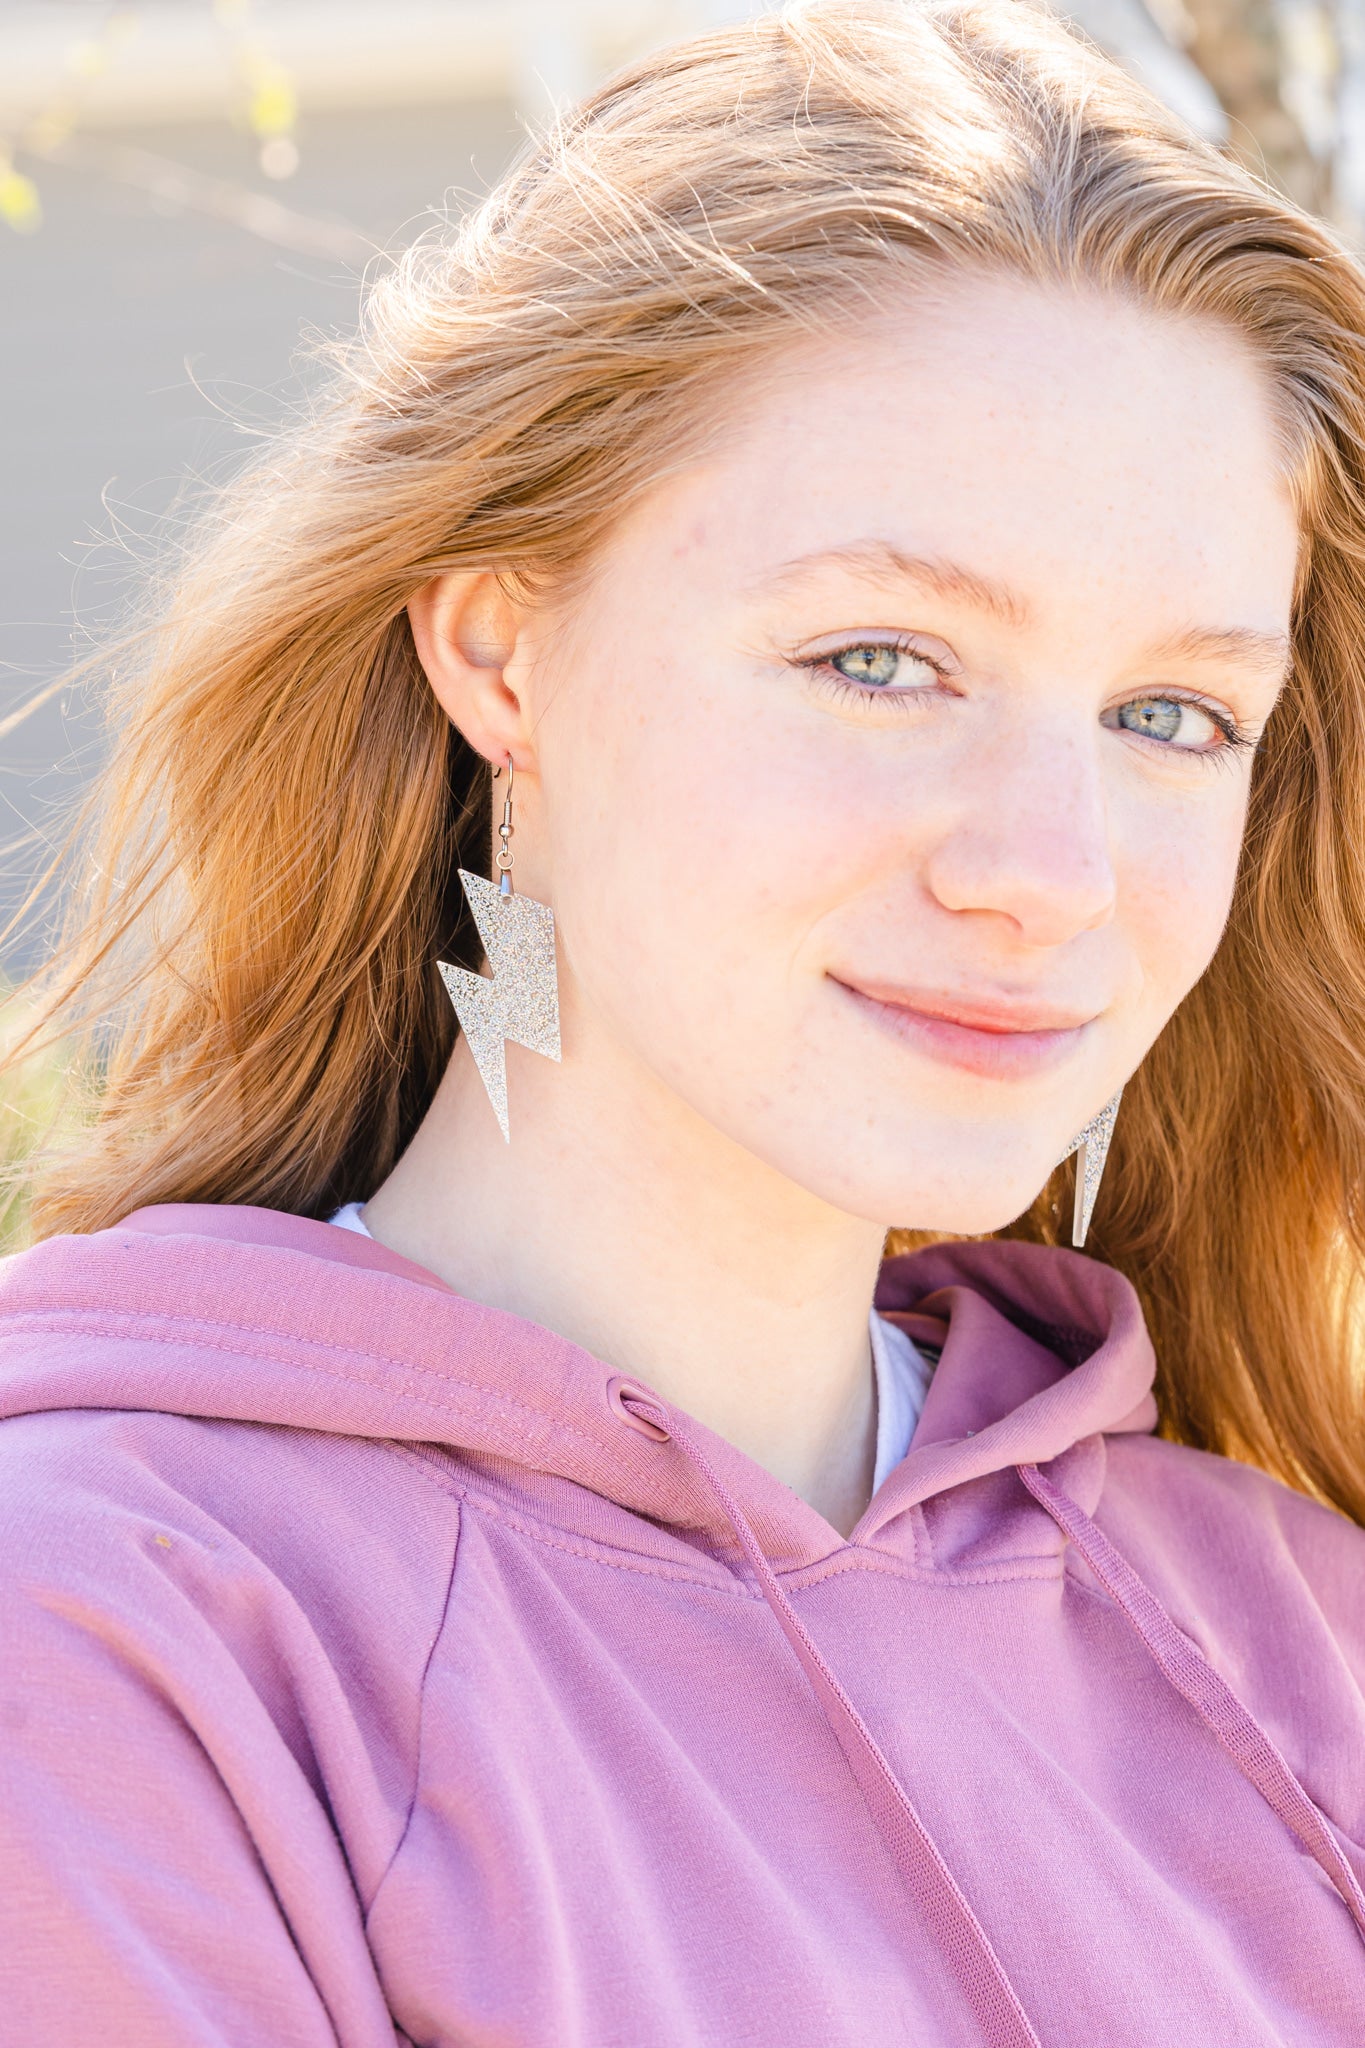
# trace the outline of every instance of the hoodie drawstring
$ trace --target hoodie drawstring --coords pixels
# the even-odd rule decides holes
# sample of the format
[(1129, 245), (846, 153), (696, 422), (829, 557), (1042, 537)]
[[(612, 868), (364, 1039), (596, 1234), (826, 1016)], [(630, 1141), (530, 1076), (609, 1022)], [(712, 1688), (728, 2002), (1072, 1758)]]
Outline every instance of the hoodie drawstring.
[(1193, 1642), (1173, 1621), (1158, 1599), (1088, 1515), (1036, 1468), (1027, 1464), (1016, 1467), (1020, 1480), (1070, 1541), (1131, 1626), (1170, 1685), (1191, 1705), (1248, 1781), (1319, 1864), (1351, 1912), (1358, 1931), (1365, 1940), (1365, 1896), (1332, 1828), (1273, 1742)]
[[(609, 1405), (628, 1425), (658, 1442), (676, 1442), (721, 1507), (771, 1609), (802, 1665), (906, 1889), (956, 1976), (989, 2048), (1041, 2048), (1037, 2036), (984, 1930), (880, 1748), (785, 1594), (742, 1511), (688, 1427), (645, 1390), (617, 1377), (608, 1388)], [(1358, 1933), (1365, 1939), (1365, 1894), (1330, 1824), (1269, 1737), (1189, 1637), (1180, 1630), (1150, 1588), (1079, 1505), (1032, 1464), (1015, 1467), (1022, 1483), (1073, 1546), (1133, 1629), (1167, 1682), (1193, 1708), (1244, 1776), (1320, 1866), (1350, 1911)]]
[(774, 1615), (800, 1661), (894, 1863), (931, 1936), (954, 1971), (989, 2048), (1040, 2048), (1039, 2040), (985, 1932), (881, 1750), (784, 1593), (744, 1515), (690, 1431), (645, 1390), (616, 1378), (608, 1389), (609, 1404), (625, 1422), (655, 1441), (675, 1441), (704, 1481), (724, 1513)]

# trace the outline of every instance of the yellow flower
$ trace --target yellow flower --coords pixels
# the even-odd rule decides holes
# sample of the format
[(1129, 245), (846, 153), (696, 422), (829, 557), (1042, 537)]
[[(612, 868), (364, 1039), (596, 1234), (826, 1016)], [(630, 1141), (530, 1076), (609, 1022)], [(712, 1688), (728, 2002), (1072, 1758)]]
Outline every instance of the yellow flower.
[(10, 166), (0, 163), (0, 217), (18, 232), (31, 232), (39, 226), (41, 219), (41, 203), (37, 189), (32, 180)]
[(297, 99), (292, 83), (283, 70), (271, 69), (260, 75), (251, 98), (249, 116), (253, 130), (259, 136), (285, 135), (293, 127), (297, 114)]

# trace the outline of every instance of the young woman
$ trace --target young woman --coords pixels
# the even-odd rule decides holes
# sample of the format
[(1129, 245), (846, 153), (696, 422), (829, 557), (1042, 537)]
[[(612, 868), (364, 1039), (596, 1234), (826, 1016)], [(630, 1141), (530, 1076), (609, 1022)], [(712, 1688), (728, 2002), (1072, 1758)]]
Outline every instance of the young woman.
[(646, 2048), (1334, 2046), (1365, 2039), (1365, 1483), (1358, 1306), (1365, 1247), (1365, 285), (1332, 236), (1203, 145), (1057, 24), (1013, 0), (949, 8), (819, 0), (642, 63), (531, 152), (473, 222), (382, 280), (317, 412), (230, 490), (146, 631), (116, 655), (119, 725), (88, 917), (55, 1014), (88, 1017), (103, 1086), (81, 1145), (43, 1169), (36, 1246), (9, 1265), (0, 1299), (5, 1659), (0, 1667), (0, 2038), (27, 2048)]

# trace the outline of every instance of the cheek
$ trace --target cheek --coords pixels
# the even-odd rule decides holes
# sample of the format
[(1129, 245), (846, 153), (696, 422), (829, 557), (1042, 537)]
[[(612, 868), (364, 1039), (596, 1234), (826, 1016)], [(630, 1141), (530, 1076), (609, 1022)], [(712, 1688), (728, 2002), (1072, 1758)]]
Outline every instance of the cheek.
[(828, 738), (780, 715), (769, 694), (783, 687), (674, 657), (654, 661), (647, 673), (614, 663), (574, 686), (547, 780), (555, 789), (553, 868), (565, 942), (586, 998), (655, 1050), (750, 1029), (778, 1030), (806, 936), (829, 906), (850, 806)]
[(1128, 836), (1119, 876), (1120, 913), (1143, 976), (1147, 1010), (1165, 1019), (1204, 971), (1217, 948), (1231, 905), (1245, 823), (1245, 787), (1230, 787), (1168, 810), (1148, 813), (1141, 828)]

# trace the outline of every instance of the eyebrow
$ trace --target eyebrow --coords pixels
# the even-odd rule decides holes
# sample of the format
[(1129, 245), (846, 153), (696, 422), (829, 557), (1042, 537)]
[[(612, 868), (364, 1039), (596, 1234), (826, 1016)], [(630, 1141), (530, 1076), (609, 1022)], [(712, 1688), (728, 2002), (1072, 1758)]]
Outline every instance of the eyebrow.
[(1151, 657), (1157, 659), (1188, 659), (1233, 661), (1241, 664), (1263, 666), (1280, 682), (1287, 680), (1292, 663), (1292, 646), (1288, 635), (1280, 632), (1243, 627), (1218, 630), (1192, 627), (1179, 632), (1150, 650)]
[(1027, 625), (1031, 615), (1027, 604), (1009, 588), (960, 565), (940, 558), (910, 556), (887, 540), (869, 538), (786, 561), (759, 586), (759, 595), (781, 595), (817, 569), (836, 568), (868, 577), (908, 579), (943, 597), (969, 603), (1016, 627)]
[[(943, 598), (969, 604), (1018, 629), (1032, 623), (1032, 610), (1022, 597), (1007, 586), (948, 559), (910, 555), (885, 539), (858, 540), (833, 549), (818, 551), (787, 561), (757, 587), (755, 595), (782, 595), (819, 569), (834, 568), (866, 578), (910, 580)], [(1293, 657), (1288, 634), (1244, 626), (1224, 629), (1188, 627), (1146, 651), (1149, 659), (1227, 660), (1266, 668), (1279, 681), (1286, 680)]]

